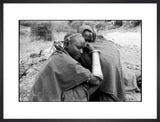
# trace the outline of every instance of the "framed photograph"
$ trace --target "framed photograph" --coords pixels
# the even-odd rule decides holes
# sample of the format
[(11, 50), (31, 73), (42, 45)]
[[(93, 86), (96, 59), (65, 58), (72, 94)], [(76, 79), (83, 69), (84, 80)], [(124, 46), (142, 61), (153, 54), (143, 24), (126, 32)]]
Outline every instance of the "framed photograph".
[[(157, 70), (158, 62), (158, 43), (157, 39), (158, 29), (158, 16), (157, 12), (159, 8), (159, 2), (137, 3), (127, 3), (118, 1), (115, 3), (108, 2), (90, 3), (72, 3), (69, 1), (62, 3), (53, 2), (49, 1), (45, 3), (3, 3), (3, 32), (3, 93), (3, 119), (54, 119), (54, 121), (67, 121), (71, 119), (78, 121), (101, 121), (111, 119), (159, 119), (158, 74), (159, 70)], [(87, 59), (84, 54), (88, 54), (91, 58), (91, 62), (87, 63)], [(74, 55), (82, 50), (78, 58)], [(79, 46), (82, 42), (84, 42), (83, 46)], [(101, 53), (95, 53), (98, 49)], [(103, 81), (99, 84), (95, 84), (99, 81)], [(96, 76), (95, 80), (91, 78)], [(92, 48), (87, 47), (88, 44)], [(94, 58), (95, 54), (98, 58)], [(87, 49), (93, 49), (88, 51)]]

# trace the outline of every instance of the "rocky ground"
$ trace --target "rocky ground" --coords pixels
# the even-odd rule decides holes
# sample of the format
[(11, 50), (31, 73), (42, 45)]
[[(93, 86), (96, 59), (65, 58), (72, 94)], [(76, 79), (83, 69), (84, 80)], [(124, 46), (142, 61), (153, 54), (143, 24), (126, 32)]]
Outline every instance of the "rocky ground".
[[(35, 77), (39, 71), (41, 67), (45, 62), (46, 61), (48, 56), (45, 54), (47, 53), (46, 49), (50, 49), (52, 46), (53, 42), (36, 41), (30, 41), (32, 40), (30, 36), (25, 33), (25, 35), (21, 36), (20, 41), (20, 54), (19, 69), (20, 67), (19, 81), (20, 101), (28, 101), (29, 92), (31, 88), (34, 83)], [(112, 40), (117, 46), (120, 51), (121, 57), (122, 67), (126, 69), (127, 70), (129, 70), (136, 75), (136, 78), (141, 75), (141, 33), (140, 28), (135, 28), (137, 29), (132, 29), (124, 31), (124, 29), (120, 29), (112, 31), (106, 31), (102, 32), (105, 38)], [(127, 101), (141, 101), (141, 92), (136, 93), (138, 92), (132, 91), (134, 92), (128, 92), (126, 95)], [(65, 36), (62, 34), (57, 36), (59, 37), (58, 38)]]

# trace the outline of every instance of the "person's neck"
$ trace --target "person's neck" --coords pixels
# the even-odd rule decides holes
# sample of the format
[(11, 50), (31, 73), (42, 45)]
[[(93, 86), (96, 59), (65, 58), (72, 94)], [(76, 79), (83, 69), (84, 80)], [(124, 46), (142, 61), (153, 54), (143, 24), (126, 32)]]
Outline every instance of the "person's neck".
[(70, 55), (67, 50), (68, 49), (64, 47), (63, 50), (66, 54)]
[(79, 59), (76, 59), (71, 56), (67, 50), (68, 49), (64, 47), (63, 50), (64, 48), (64, 52), (75, 60), (79, 62)]

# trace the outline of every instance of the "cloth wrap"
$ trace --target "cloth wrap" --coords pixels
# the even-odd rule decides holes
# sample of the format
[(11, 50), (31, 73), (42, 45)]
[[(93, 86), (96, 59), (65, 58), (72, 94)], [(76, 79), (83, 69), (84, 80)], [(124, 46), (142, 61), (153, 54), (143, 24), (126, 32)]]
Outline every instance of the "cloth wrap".
[[(48, 59), (46, 63), (42, 68), (37, 76), (35, 80), (35, 83), (31, 91), (30, 101), (62, 101), (63, 99), (64, 92), (73, 89), (86, 81), (90, 78), (91, 72), (87, 69), (83, 68), (76, 60), (74, 60), (66, 51), (58, 50), (56, 52), (52, 54), (52, 56)], [(85, 91), (81, 89), (81, 87), (77, 88), (79, 89), (83, 92)], [(74, 94), (74, 92), (71, 93)], [(86, 94), (85, 98), (87, 96)], [(68, 100), (70, 99), (71, 100), (69, 97)]]

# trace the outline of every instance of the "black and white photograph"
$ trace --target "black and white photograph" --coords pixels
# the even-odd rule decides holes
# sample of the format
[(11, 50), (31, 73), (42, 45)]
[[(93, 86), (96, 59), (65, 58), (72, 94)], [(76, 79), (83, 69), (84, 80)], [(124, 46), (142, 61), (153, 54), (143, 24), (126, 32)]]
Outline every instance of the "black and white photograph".
[(21, 3), (4, 3), (3, 6), (3, 34), (4, 63), (3, 102), (3, 118), (6, 119), (96, 119), (153, 119), (157, 118), (157, 69), (157, 3), (140, 4), (138, 3), (122, 3), (120, 4), (108, 3), (29, 3), (25, 4)]
[(141, 20), (64, 20), (57, 21), (53, 20), (19, 20), (19, 101), (24, 102), (28, 101), (33, 102), (58, 102), (62, 101), (67, 102), (131, 102), (142, 102), (143, 96), (141, 90), (142, 89), (141, 66), (141, 56), (142, 22)]

